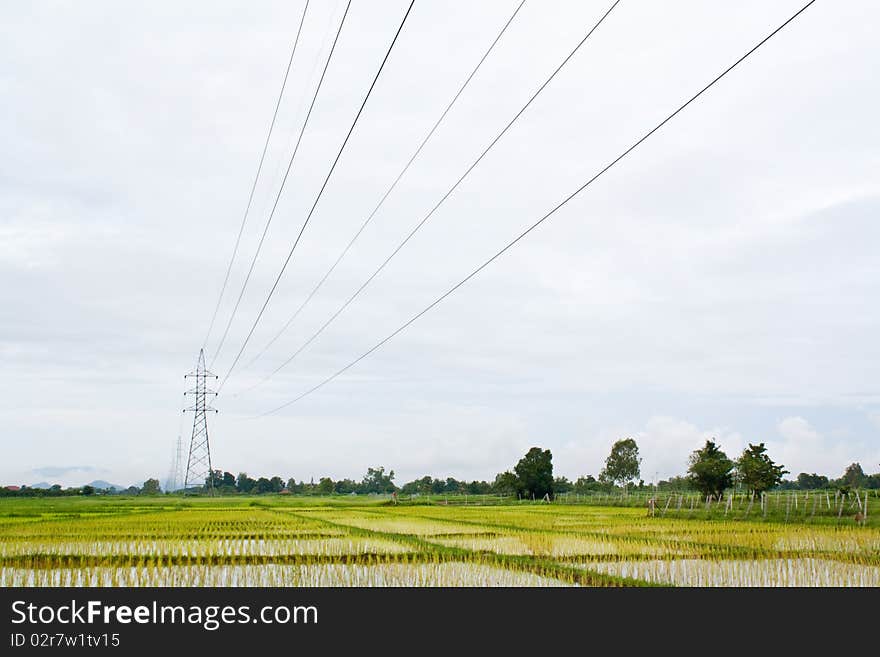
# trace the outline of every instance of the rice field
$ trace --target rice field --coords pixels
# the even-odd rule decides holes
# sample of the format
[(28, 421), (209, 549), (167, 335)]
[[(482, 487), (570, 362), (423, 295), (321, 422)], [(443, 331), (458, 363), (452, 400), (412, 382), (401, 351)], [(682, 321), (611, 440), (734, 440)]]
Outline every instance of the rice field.
[(190, 498), (0, 499), (0, 586), (239, 586), (382, 586), (542, 587), (547, 586), (880, 586), (880, 526), (841, 522), (834, 525), (716, 517), (649, 516), (644, 508), (569, 504), (520, 504), (471, 506), (390, 504), (387, 500), (277, 498)]

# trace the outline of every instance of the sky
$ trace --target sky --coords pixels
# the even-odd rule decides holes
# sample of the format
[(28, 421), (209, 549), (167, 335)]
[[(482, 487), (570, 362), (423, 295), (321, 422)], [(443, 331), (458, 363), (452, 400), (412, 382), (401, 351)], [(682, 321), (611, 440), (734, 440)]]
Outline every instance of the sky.
[[(552, 449), (555, 473), (571, 478), (599, 472), (615, 440), (636, 438), (645, 482), (684, 473), (688, 455), (712, 438), (732, 457), (759, 441), (790, 471), (840, 475), (851, 461), (880, 472), (880, 257), (880, 100), (877, 2), (819, 0), (749, 59), (474, 279), (345, 374), (295, 404), (265, 416), (353, 360), (418, 312), (584, 183), (797, 10), (801, 3), (623, 0), (425, 225), (349, 307), (289, 365), (263, 383), (350, 296), (440, 199), (611, 5), (611, 1), (528, 0), (404, 177), (324, 286), (276, 343), (250, 364), (312, 290), (377, 203), (520, 2), (417, 0), (385, 67), (242, 359), (222, 386), (209, 426), (214, 467), (258, 476), (360, 478), (371, 465), (394, 469), (398, 484), (423, 475), (490, 480), (535, 446)], [(179, 434), (187, 444), (192, 428), (182, 392), (202, 346), (221, 381), (237, 354), (292, 245), (409, 3), (354, 0), (262, 249), (222, 350), (217, 347), (269, 214), (346, 3), (312, 0), (216, 326), (205, 343), (304, 5), (299, 2), (95, 2), (4, 3), (0, 17), (0, 483), (77, 485), (99, 478), (125, 486), (168, 475)]]

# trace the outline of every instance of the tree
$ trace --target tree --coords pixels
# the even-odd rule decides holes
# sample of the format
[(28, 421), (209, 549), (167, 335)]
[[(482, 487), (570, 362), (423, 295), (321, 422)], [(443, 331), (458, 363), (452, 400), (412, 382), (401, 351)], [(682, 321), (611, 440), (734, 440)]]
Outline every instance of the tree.
[(698, 490), (704, 495), (713, 495), (720, 499), (722, 492), (733, 484), (733, 475), (734, 463), (716, 444), (713, 440), (707, 440), (705, 446), (701, 449), (695, 450), (689, 457), (688, 477), (687, 478), (690, 485)]
[(224, 471), (219, 485), (223, 488), (231, 491), (235, 489), (236, 485), (236, 478), (231, 472)]
[(409, 482), (401, 488), (401, 492), (408, 494), (430, 494), (432, 491), (432, 484), (434, 480), (428, 475), (426, 475), (421, 478)]
[(800, 473), (797, 477), (797, 487), (802, 490), (810, 490), (827, 488), (829, 485), (829, 480), (827, 476), (815, 474)]
[(318, 488), (318, 493), (322, 495), (331, 495), (334, 491), (334, 483), (330, 477), (323, 477), (319, 479)]
[(627, 484), (640, 476), (640, 462), (639, 451), (635, 439), (627, 438), (615, 442), (609, 455), (606, 459), (605, 466), (600, 475), (600, 479), (621, 485), (626, 489)]
[(688, 489), (692, 487), (689, 477), (685, 476), (674, 476), (666, 480), (662, 480), (658, 482), (658, 490), (680, 491)]
[(82, 494), (87, 496), (94, 495), (95, 491), (94, 487), (90, 485), (86, 485), (82, 487)]
[(350, 494), (356, 491), (358, 484), (353, 480), (349, 478), (345, 478), (334, 483), (334, 491), (339, 494)]
[(256, 482), (254, 488), (253, 486), (252, 492), (259, 495), (273, 492), (273, 485), (269, 478), (264, 477), (260, 477)]
[(851, 463), (846, 469), (840, 481), (841, 484), (850, 488), (860, 488), (864, 487), (868, 480), (868, 479), (859, 463)]
[(517, 479), (517, 487), (518, 491), (528, 497), (542, 498), (546, 495), (553, 496), (553, 484), (552, 455), (550, 450), (542, 450), (538, 447), (532, 447), (513, 469)]
[(461, 492), (461, 490), (463, 487), (463, 483), (458, 481), (452, 477), (448, 477), (444, 484), (444, 492), (455, 493)]
[(211, 485), (215, 491), (222, 493), (231, 493), (237, 491), (237, 485), (236, 478), (232, 473), (218, 469), (212, 471), (210, 479), (206, 479), (206, 486)]
[(573, 490), (574, 486), (570, 480), (563, 476), (554, 478), (554, 490), (556, 494), (563, 493), (567, 493)]
[(475, 480), (466, 484), (466, 493), (473, 495), (484, 495), (491, 492), (491, 486), (488, 482)]
[(496, 475), (492, 488), (497, 493), (504, 495), (511, 495), (516, 493), (518, 489), (518, 480), (516, 475), (509, 471), (505, 471)]
[(141, 494), (146, 495), (156, 495), (161, 493), (160, 485), (158, 479), (152, 478), (148, 478), (143, 484), (141, 490)]
[(210, 472), (208, 477), (206, 477), (205, 484), (206, 490), (208, 487), (212, 487), (216, 490), (222, 486), (223, 474), (222, 470), (217, 469)]
[(377, 468), (369, 468), (361, 483), (362, 492), (367, 493), (391, 493), (397, 489), (393, 481), (395, 475), (393, 470), (389, 471), (386, 476), (384, 465)]
[(573, 491), (579, 494), (592, 493), (603, 490), (606, 486), (600, 482), (592, 475), (580, 476), (574, 483), (573, 486)]
[(236, 490), (240, 493), (246, 494), (252, 491), (256, 483), (256, 481), (248, 476), (246, 472), (241, 472), (238, 476), (235, 486)]
[(789, 473), (782, 466), (774, 463), (767, 454), (765, 444), (761, 443), (754, 445), (750, 443), (736, 462), (737, 477), (747, 488), (757, 495), (778, 485), (782, 481), (783, 475)]

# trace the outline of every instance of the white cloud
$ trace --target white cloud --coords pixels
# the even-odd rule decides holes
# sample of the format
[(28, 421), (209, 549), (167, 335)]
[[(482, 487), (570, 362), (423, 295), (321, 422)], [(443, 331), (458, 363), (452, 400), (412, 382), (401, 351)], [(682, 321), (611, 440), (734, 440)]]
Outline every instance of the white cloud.
[(807, 420), (799, 416), (794, 416), (783, 419), (779, 422), (777, 426), (778, 431), (786, 441), (799, 444), (806, 448), (816, 448), (822, 441), (822, 437), (810, 424)]
[[(598, 475), (614, 442), (622, 438), (631, 437), (636, 440), (642, 460), (641, 467), (641, 478), (647, 482), (685, 474), (687, 467), (687, 459), (693, 451), (702, 447), (706, 440), (712, 439), (734, 459), (741, 451), (744, 443), (740, 434), (725, 427), (702, 429), (688, 421), (668, 416), (655, 416), (650, 418), (642, 428), (628, 432), (622, 428), (601, 430), (598, 435), (589, 440), (570, 441), (563, 445), (555, 459), (564, 474), (574, 476), (585, 474)], [(572, 471), (579, 463), (581, 470)]]
[(693, 451), (702, 447), (707, 440), (713, 440), (733, 459), (743, 448), (743, 439), (740, 434), (725, 427), (718, 427), (710, 429), (701, 429), (689, 422), (671, 417), (658, 416), (650, 419), (643, 431), (639, 432), (637, 439), (643, 459), (642, 477), (653, 479), (653, 473), (658, 472), (660, 478), (684, 474), (687, 467), (687, 459)]
[(26, 222), (23, 221), (0, 226), (0, 266), (6, 265), (11, 268), (31, 269), (45, 266), (51, 263), (56, 250), (63, 245), (69, 235), (69, 230), (60, 225), (38, 221)]
[(833, 477), (839, 476), (848, 464), (859, 461), (867, 472), (873, 472), (877, 469), (875, 465), (880, 459), (880, 449), (874, 441), (846, 439), (845, 432), (831, 432), (827, 435), (819, 432), (802, 416), (790, 416), (778, 422), (777, 431), (781, 438), (767, 441), (768, 450), (774, 461), (784, 464), (790, 474), (785, 476), (793, 479), (801, 472), (824, 474)]

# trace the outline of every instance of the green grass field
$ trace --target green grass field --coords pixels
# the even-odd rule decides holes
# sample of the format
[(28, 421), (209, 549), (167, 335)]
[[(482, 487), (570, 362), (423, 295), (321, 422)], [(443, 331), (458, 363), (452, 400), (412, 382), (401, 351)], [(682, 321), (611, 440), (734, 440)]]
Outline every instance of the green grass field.
[(653, 516), (635, 500), (614, 507), (595, 499), (593, 503), (507, 504), (442, 503), (443, 499), (393, 505), (381, 498), (299, 498), (287, 496), (202, 498), (198, 497), (0, 498), (0, 586), (554, 586), (680, 585), (690, 586), (880, 586), (880, 529), (872, 517), (862, 526), (848, 516), (802, 511), (768, 504), (764, 514), (755, 505), (707, 508), (662, 499)]

